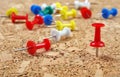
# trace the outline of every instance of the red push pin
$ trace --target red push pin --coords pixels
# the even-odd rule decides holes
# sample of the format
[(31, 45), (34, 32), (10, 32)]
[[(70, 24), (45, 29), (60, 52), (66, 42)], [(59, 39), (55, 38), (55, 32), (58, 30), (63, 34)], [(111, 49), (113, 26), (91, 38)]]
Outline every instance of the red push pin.
[(84, 7), (80, 9), (80, 11), (82, 15), (82, 17), (86, 19), (91, 18), (92, 14), (91, 10), (85, 7)]
[(17, 15), (13, 12), (11, 15), (11, 19), (14, 24), (16, 20), (26, 20), (27, 22), (28, 18), (28, 14), (25, 15), (27, 16), (23, 16)]
[(104, 24), (102, 23), (94, 23), (91, 25), (95, 27), (95, 34), (94, 41), (90, 43), (90, 47), (91, 46), (96, 48), (96, 57), (98, 57), (98, 48), (101, 47), (105, 46), (104, 42), (101, 41), (100, 30), (101, 27), (104, 27)]
[(47, 39), (44, 39), (42, 43), (36, 44), (35, 42), (31, 41), (31, 40), (27, 42), (26, 48), (21, 48), (14, 51), (18, 51), (27, 50), (29, 54), (34, 55), (35, 55), (35, 54), (37, 50), (37, 49), (44, 48), (45, 48), (46, 52), (47, 51), (50, 49), (51, 45), (50, 41), (48, 40), (50, 39), (45, 38)]
[(26, 27), (30, 30), (32, 30), (34, 25), (37, 24), (43, 24), (44, 20), (43, 20), (42, 16), (37, 15), (33, 18), (35, 19), (31, 22), (30, 21), (26, 21)]

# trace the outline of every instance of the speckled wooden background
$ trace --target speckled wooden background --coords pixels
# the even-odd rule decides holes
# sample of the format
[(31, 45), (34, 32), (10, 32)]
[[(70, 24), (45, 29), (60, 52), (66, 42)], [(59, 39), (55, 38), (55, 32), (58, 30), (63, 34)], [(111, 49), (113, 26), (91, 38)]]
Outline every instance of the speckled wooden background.
[[(49, 36), (50, 34), (50, 29), (52, 28), (43, 28), (37, 27), (33, 30), (31, 31), (27, 30), (24, 23), (13, 24), (9, 18), (0, 18), (0, 77), (120, 77), (120, 17), (119, 13), (116, 17), (105, 20), (101, 16), (97, 14), (100, 13), (102, 8), (105, 7), (110, 8), (114, 7), (118, 8), (118, 11), (120, 11), (120, 0), (89, 0), (92, 4), (91, 9), (93, 13), (93, 15), (91, 19), (87, 19), (87, 20), (83, 19), (79, 14), (80, 18), (74, 19), (77, 25), (78, 30), (76, 31), (72, 31), (72, 37), (68, 38), (52, 44), (51, 49), (48, 53), (39, 54), (36, 56), (31, 56), (25, 51), (21, 51), (15, 52), (14, 49), (17, 48), (23, 47), (27, 44), (25, 43), (29, 40), (32, 40), (36, 42), (40, 41), (44, 38)], [(9, 7), (14, 7), (18, 8), (19, 12), (18, 14), (21, 15), (25, 15), (27, 12), (29, 15), (29, 19), (33, 20), (32, 19), (34, 15), (31, 13), (30, 9), (29, 9), (32, 4), (37, 4), (41, 5), (43, 3), (48, 3), (48, 4), (59, 1), (60, 2), (64, 5), (66, 1), (71, 3), (74, 1), (72, 0), (21, 0), (0, 0), (0, 14), (4, 15), (7, 9), (11, 8)], [(101, 31), (102, 39), (105, 43), (105, 47), (99, 49), (99, 56), (100, 57), (96, 58), (95, 53), (95, 48), (90, 47), (89, 44), (93, 39), (94, 33), (95, 28), (91, 26), (91, 24), (96, 22), (100, 22), (105, 24), (105, 28), (104, 26)], [(67, 23), (70, 21), (64, 21), (63, 22)], [(59, 17), (57, 20), (61, 20)], [(37, 50), (40, 51), (42, 50)]]

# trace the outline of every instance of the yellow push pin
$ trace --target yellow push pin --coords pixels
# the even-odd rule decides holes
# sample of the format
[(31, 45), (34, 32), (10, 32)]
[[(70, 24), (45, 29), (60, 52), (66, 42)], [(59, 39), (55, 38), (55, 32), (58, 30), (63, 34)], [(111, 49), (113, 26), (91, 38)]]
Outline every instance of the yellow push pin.
[(17, 9), (12, 7), (13, 8), (11, 8), (6, 11), (6, 15), (0, 15), (0, 17), (10, 17), (12, 14), (13, 13), (17, 14), (18, 12), (18, 10)]
[(6, 11), (6, 15), (10, 17), (13, 12), (16, 14), (18, 13), (18, 10), (15, 8), (13, 7), (11, 8)]
[(57, 2), (55, 3), (56, 7), (55, 6), (56, 13), (59, 13), (62, 9), (67, 10), (68, 10), (68, 7), (66, 6), (62, 6), (61, 3)]
[(65, 20), (69, 18), (70, 17), (75, 18), (77, 14), (77, 11), (74, 9), (73, 9), (69, 11), (62, 9), (60, 12), (62, 19), (66, 19)]
[(71, 29), (71, 30), (75, 30), (76, 26), (76, 24), (74, 20), (71, 20), (69, 24), (63, 24), (62, 22), (58, 21), (56, 21), (56, 28), (59, 30), (63, 30), (63, 28), (67, 27)]

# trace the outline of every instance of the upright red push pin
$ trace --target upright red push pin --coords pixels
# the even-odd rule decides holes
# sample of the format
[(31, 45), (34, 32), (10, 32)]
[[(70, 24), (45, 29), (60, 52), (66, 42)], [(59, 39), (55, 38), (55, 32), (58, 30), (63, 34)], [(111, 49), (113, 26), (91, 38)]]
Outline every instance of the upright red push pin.
[(30, 30), (32, 30), (34, 25), (37, 24), (43, 24), (44, 20), (43, 20), (42, 16), (37, 15), (33, 18), (35, 19), (31, 22), (32, 21), (26, 21), (26, 27)]
[(91, 18), (92, 14), (91, 10), (86, 7), (82, 7), (80, 10), (80, 11), (82, 15), (82, 17), (86, 19)]
[(101, 41), (100, 28), (105, 26), (104, 25), (103, 23), (94, 23), (91, 25), (95, 27), (95, 34), (94, 41), (90, 43), (90, 47), (91, 46), (96, 48), (96, 57), (98, 57), (98, 48), (101, 47), (105, 46), (104, 42)]
[(11, 19), (14, 24), (16, 20), (23, 20), (27, 21), (28, 19), (28, 14), (25, 15), (27, 16), (23, 16), (17, 15), (13, 12), (11, 15)]
[(37, 49), (45, 48), (46, 52), (47, 51), (50, 49), (51, 45), (50, 40), (46, 38), (47, 39), (44, 39), (42, 43), (40, 43), (36, 44), (36, 43), (30, 40), (27, 42), (26, 48), (21, 48), (14, 51), (18, 51), (27, 50), (29, 54), (34, 55), (36, 54)]

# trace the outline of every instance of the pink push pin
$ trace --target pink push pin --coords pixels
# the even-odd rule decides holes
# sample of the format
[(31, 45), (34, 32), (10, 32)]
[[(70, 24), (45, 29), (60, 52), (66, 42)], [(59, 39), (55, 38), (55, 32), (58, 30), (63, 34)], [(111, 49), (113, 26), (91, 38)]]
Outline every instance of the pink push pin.
[(104, 24), (102, 23), (94, 23), (91, 25), (95, 27), (95, 34), (94, 41), (90, 43), (90, 47), (91, 46), (96, 48), (96, 57), (98, 57), (98, 48), (101, 47), (105, 46), (104, 42), (101, 41), (100, 30), (101, 27), (104, 27)]
[(25, 15), (27, 16), (23, 16), (17, 15), (13, 12), (11, 16), (11, 19), (14, 24), (16, 20), (23, 20), (27, 21), (28, 19), (28, 14)]
[(34, 25), (37, 24), (43, 24), (44, 20), (43, 20), (42, 16), (37, 15), (33, 18), (35, 19), (31, 22), (32, 21), (26, 21), (26, 27), (30, 30), (32, 30)]
[(21, 48), (14, 51), (18, 51), (27, 50), (29, 54), (34, 55), (36, 54), (37, 49), (45, 48), (46, 52), (47, 51), (50, 49), (51, 45), (50, 40), (46, 38), (47, 39), (44, 39), (42, 43), (40, 43), (36, 44), (35, 42), (31, 41), (31, 40), (27, 42), (26, 48)]

